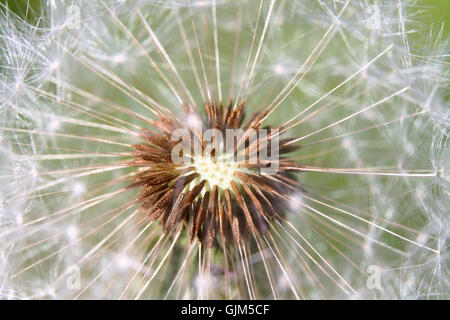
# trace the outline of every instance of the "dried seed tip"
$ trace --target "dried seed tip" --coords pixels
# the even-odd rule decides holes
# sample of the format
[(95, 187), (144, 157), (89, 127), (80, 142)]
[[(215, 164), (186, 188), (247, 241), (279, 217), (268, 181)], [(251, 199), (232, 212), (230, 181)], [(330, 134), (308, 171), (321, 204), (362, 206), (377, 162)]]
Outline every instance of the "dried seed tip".
[[(135, 161), (130, 164), (141, 167), (141, 172), (136, 175), (130, 187), (138, 187), (142, 189), (139, 199), (152, 221), (158, 220), (162, 223), (164, 232), (169, 233), (175, 230), (182, 220), (186, 222), (183, 226), (189, 229), (190, 240), (204, 243), (206, 247), (213, 247), (218, 235), (237, 244), (255, 234), (266, 232), (274, 221), (282, 219), (289, 207), (287, 195), (303, 191), (299, 182), (288, 173), (290, 167), (297, 165), (294, 160), (278, 157), (280, 149), (277, 142), (276, 150), (267, 146), (278, 139), (276, 132), (269, 131), (269, 135), (256, 133), (254, 128), (259, 128), (259, 114), (251, 114), (244, 125), (245, 104), (241, 103), (233, 110), (231, 101), (225, 109), (221, 104), (204, 104), (205, 118), (189, 109), (185, 109), (185, 119), (195, 119), (195, 126), (191, 120), (186, 122), (164, 118), (165, 121), (151, 123), (160, 131), (146, 130), (140, 135), (146, 139), (146, 143), (135, 145)], [(174, 135), (182, 129), (184, 134)], [(203, 127), (213, 131), (203, 131)], [(273, 169), (268, 174), (265, 169)]]

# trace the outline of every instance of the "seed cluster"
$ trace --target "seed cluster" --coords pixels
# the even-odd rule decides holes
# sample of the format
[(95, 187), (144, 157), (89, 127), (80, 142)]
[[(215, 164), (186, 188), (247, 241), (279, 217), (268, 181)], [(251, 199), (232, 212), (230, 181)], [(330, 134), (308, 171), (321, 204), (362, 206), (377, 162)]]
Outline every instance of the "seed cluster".
[[(139, 198), (142, 210), (154, 221), (158, 220), (163, 226), (165, 233), (177, 229), (181, 223), (188, 232), (191, 241), (197, 240), (209, 247), (213, 246), (218, 234), (226, 241), (238, 243), (257, 233), (265, 232), (273, 221), (284, 219), (285, 213), (289, 208), (291, 194), (305, 191), (290, 170), (299, 167), (298, 163), (288, 158), (278, 157), (278, 170), (272, 174), (262, 174), (261, 169), (271, 164), (257, 159), (248, 159), (240, 162), (236, 161), (236, 154), (218, 154), (217, 149), (208, 154), (204, 154), (191, 156), (192, 163), (177, 163), (172, 160), (172, 150), (179, 141), (173, 141), (171, 133), (181, 128), (190, 133), (192, 139), (198, 139), (204, 151), (205, 145), (202, 135), (187, 124), (171, 115), (160, 115), (158, 121), (152, 121), (151, 127), (156, 128), (158, 132), (149, 129), (142, 131), (141, 135), (147, 143), (135, 145), (136, 157), (129, 165), (141, 167), (141, 171), (135, 177), (131, 187), (140, 187), (142, 190)], [(205, 106), (205, 118), (200, 125), (204, 128), (214, 128), (223, 132), (227, 129), (260, 129), (265, 113), (254, 113), (244, 122), (245, 113), (243, 103), (234, 108), (230, 102), (225, 109), (222, 105), (209, 104)], [(256, 157), (261, 152), (259, 143), (253, 144), (246, 140), (236, 142), (245, 144), (244, 150), (250, 154), (249, 150), (256, 147)], [(191, 110), (184, 109), (185, 120), (194, 114), (200, 119), (200, 115)], [(291, 152), (293, 148), (283, 148), (284, 139), (279, 150), (280, 154)]]
[(216, 186), (220, 189), (228, 189), (231, 187), (231, 183), (234, 181), (234, 173), (238, 168), (235, 162), (229, 157), (226, 159), (215, 160), (211, 157), (196, 156), (193, 160), (194, 171), (200, 175), (199, 180), (205, 180), (209, 186)]

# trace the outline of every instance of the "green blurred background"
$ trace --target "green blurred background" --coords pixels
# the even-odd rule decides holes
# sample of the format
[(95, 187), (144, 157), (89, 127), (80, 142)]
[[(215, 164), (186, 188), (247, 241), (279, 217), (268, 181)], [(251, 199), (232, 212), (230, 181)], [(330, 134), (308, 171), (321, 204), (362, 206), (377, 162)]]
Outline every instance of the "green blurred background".
[[(440, 27), (443, 22), (444, 24), (444, 36), (448, 37), (450, 30), (449, 26), (450, 24), (450, 0), (419, 0), (417, 3), (417, 9), (423, 11), (424, 14), (420, 17), (421, 22), (425, 23), (429, 25), (433, 25), (436, 29)], [(15, 12), (23, 16), (23, 15), (26, 12), (27, 2), (29, 7), (33, 9), (28, 12), (39, 12), (39, 7), (42, 0), (0, 0), (0, 3), (4, 4), (8, 3), (8, 6)], [(33, 16), (29, 16), (28, 18), (33, 19)], [(71, 1), (66, 1), (67, 3), (71, 3)], [(4, 7), (2, 6), (1, 10), (4, 10)]]
[(418, 5), (422, 5), (427, 7), (427, 12), (429, 9), (429, 16), (424, 18), (424, 22), (427, 22), (436, 26), (437, 27), (444, 23), (444, 28), (445, 36), (448, 36), (450, 31), (449, 25), (450, 25), (450, 0), (422, 0), (418, 1)]

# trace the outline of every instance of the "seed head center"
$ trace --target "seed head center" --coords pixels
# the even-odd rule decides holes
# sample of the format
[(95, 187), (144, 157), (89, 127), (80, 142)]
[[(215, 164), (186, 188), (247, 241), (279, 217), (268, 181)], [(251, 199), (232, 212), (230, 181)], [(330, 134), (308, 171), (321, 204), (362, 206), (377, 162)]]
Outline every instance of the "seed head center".
[(238, 167), (236, 163), (227, 157), (220, 158), (216, 159), (209, 157), (198, 156), (194, 158), (194, 164), (195, 170), (200, 176), (201, 180), (206, 180), (211, 188), (215, 185), (222, 189), (231, 189), (231, 182), (235, 179), (234, 174)]

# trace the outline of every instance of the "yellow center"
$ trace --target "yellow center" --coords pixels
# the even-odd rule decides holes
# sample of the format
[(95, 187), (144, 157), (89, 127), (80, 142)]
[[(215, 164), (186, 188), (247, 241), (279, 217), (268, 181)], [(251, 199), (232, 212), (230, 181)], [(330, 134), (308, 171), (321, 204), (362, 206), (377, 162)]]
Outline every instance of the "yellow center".
[(239, 168), (234, 161), (229, 160), (226, 158), (217, 159), (215, 160), (209, 157), (201, 157), (199, 156), (194, 158), (194, 164), (195, 170), (200, 176), (200, 180), (206, 180), (211, 188), (215, 185), (222, 189), (231, 189), (231, 183), (234, 179), (234, 172)]

